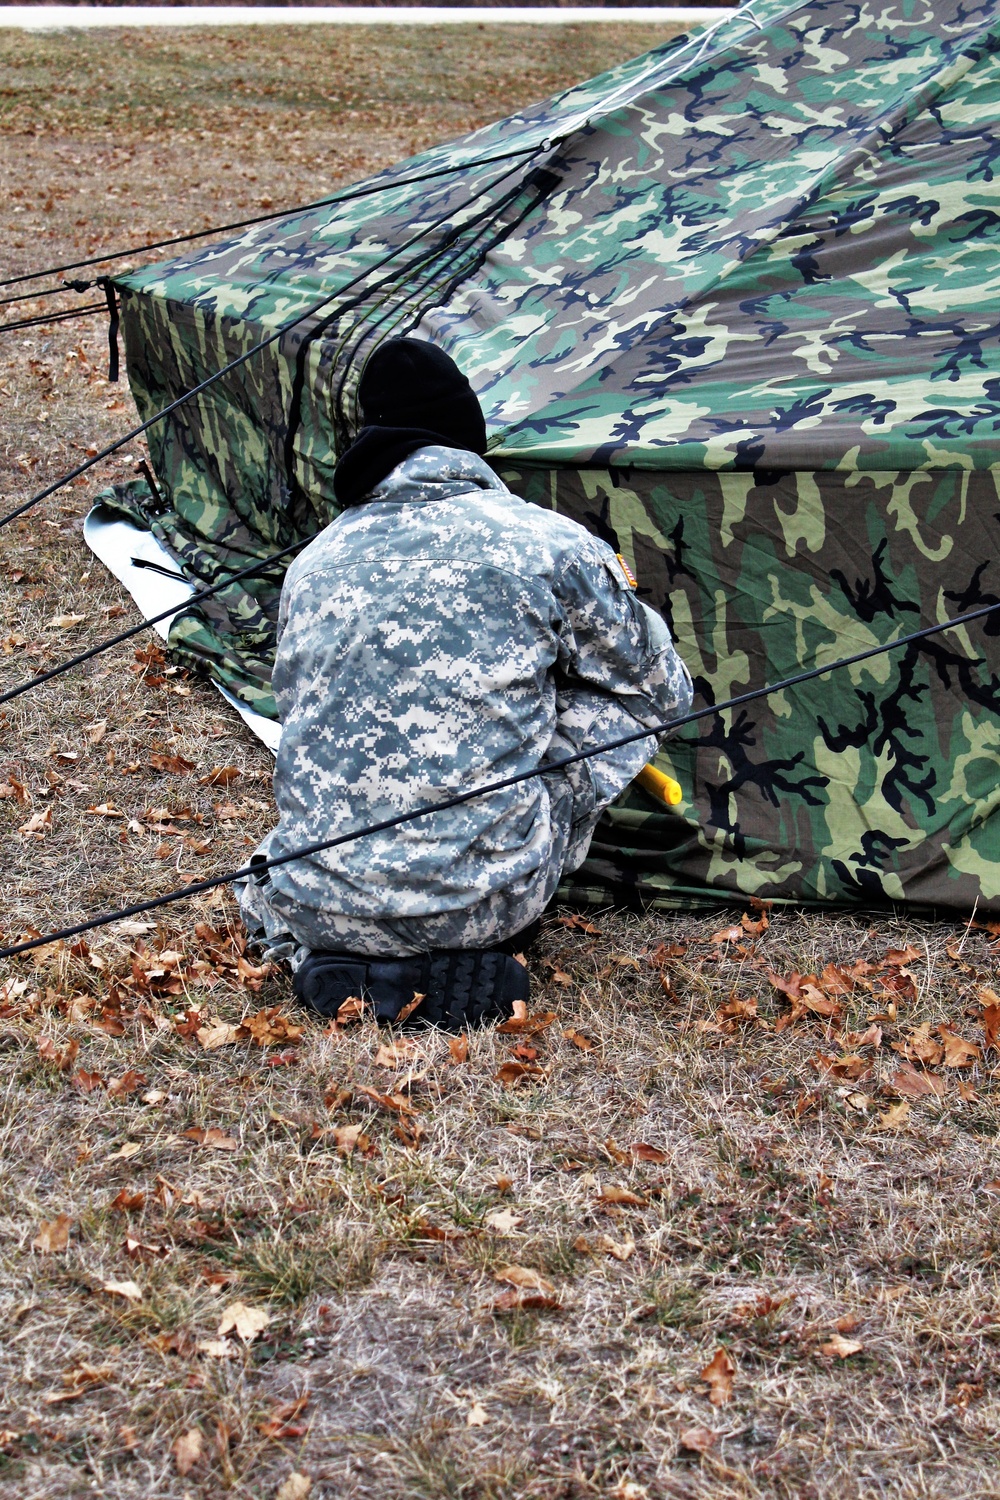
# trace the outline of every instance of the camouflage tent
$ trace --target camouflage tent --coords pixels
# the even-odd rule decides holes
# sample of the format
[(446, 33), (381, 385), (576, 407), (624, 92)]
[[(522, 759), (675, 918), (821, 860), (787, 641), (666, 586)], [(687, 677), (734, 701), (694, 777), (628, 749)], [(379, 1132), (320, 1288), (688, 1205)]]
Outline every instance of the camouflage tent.
[[(395, 168), (355, 195), (119, 279), (130, 381), (145, 417), (279, 327), (303, 319), (149, 434), (164, 508), (134, 488), (117, 503), (158, 535), (199, 583), (311, 534), (333, 516), (332, 468), (358, 422), (353, 393), (363, 359), (382, 337), (411, 331), (447, 347), (474, 382), (488, 416), (492, 461), (514, 490), (581, 519), (627, 556), (644, 595), (668, 617), (706, 704), (999, 598), (1000, 208), (992, 175), (1000, 150), (1000, 15), (995, 4), (916, 0), (870, 9), (855, 0), (757, 0), (702, 34), (667, 45), (546, 103)], [(1000, 620), (990, 618), (695, 726), (671, 742), (663, 758), (687, 796), (672, 813), (633, 790), (607, 816), (575, 888), (578, 895), (672, 903), (733, 893), (800, 902), (906, 901), (1000, 912)], [(175, 622), (171, 643), (265, 713), (280, 566)]]

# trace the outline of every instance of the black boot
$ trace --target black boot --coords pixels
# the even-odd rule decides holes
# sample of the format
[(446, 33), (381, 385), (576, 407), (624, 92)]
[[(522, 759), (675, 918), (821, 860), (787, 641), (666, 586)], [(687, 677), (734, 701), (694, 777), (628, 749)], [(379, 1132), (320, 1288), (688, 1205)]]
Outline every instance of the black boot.
[(494, 950), (437, 950), (413, 957), (379, 959), (344, 953), (316, 951), (303, 961), (293, 977), (293, 992), (302, 1004), (324, 1016), (335, 1017), (343, 1001), (357, 997), (372, 1007), (378, 1024), (392, 1024), (418, 994), (424, 997), (402, 1024), (412, 1027), (434, 1026), (452, 1033), (510, 1018), (515, 1001), (529, 1001), (530, 981), (527, 970), (509, 954)]

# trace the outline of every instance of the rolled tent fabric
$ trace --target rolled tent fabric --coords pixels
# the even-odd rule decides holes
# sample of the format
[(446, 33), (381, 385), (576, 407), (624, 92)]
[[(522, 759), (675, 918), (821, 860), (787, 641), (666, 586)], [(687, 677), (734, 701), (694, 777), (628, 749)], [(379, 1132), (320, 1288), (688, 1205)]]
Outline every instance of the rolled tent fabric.
[[(150, 431), (151, 454), (168, 509), (154, 516), (141, 486), (108, 493), (105, 501), (153, 530), (196, 584), (309, 535), (336, 514), (332, 469), (360, 423), (355, 388), (367, 354), (387, 337), (412, 334), (446, 349), (472, 382), (486, 414), (491, 462), (518, 492), (571, 514), (614, 543), (635, 570), (641, 595), (667, 615), (706, 704), (1000, 597), (997, 473), (1000, 462), (1000, 219), (993, 176), (1000, 153), (1000, 21), (997, 4), (913, 3), (875, 14), (839, 0), (800, 5), (759, 0), (726, 20), (372, 180), (362, 197), (254, 228), (236, 238), (118, 278), (130, 381), (144, 419), (295, 316), (313, 314)], [(577, 897), (671, 903), (737, 894), (816, 903), (898, 901), (1000, 912), (998, 621), (988, 620), (705, 724), (670, 744), (665, 762), (687, 795), (670, 813), (633, 791), (609, 813), (574, 889)], [(170, 640), (178, 659), (210, 671), (267, 714), (279, 566), (177, 619)]]

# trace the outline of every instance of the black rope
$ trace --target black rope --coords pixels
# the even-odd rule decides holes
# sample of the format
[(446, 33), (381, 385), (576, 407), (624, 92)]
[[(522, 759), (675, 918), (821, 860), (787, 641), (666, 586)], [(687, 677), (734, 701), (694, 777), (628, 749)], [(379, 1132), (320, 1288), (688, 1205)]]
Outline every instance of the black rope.
[(90, 315), (95, 312), (106, 311), (106, 303), (92, 303), (84, 307), (55, 314), (43, 315), (14, 322), (0, 324), (0, 333), (61, 322)]
[[(12, 701), (30, 689), (44, 684), (138, 634), (168, 617), (186, 610), (219, 592), (230, 585), (261, 570), (270, 564), (307, 545), (317, 533), (295, 542), (266, 558), (258, 560), (233, 574), (226, 576), (192, 595), (180, 604), (175, 604), (77, 655), (0, 693), (0, 705)], [(136, 566), (152, 569), (172, 577), (183, 576), (171, 573), (156, 563), (138, 559), (131, 559)]]
[(77, 282), (67, 282), (62, 285), (24, 293), (14, 297), (0, 299), (0, 307), (7, 306), (61, 294), (69, 290), (81, 292), (92, 287), (97, 283), (91, 281), (81, 281)]
[(13, 957), (50, 943), (75, 937), (99, 927), (134, 916), (144, 914), (226, 884), (302, 859), (452, 808), (580, 762), (721, 713), (947, 630), (986, 616), (1000, 609), (998, 602), (915, 631), (890, 642), (871, 647), (830, 664), (810, 669), (778, 682), (736, 696), (728, 700), (693, 711), (672, 720), (661, 721), (624, 736), (524, 772), (518, 773), (338, 836), (316, 842), (303, 848), (198, 881), (173, 891), (0, 950), (0, 959)]
[[(230, 372), (239, 367), (292, 329), (314, 316), (357, 284), (368, 279), (385, 265), (451, 218), (454, 213), (468, 206), (491, 191), (518, 167), (510, 168), (430, 225), (424, 227), (340, 288), (276, 329), (271, 334), (180, 396), (135, 428), (0, 518), (0, 528), (9, 524), (43, 500), (80, 476), (129, 443)], [(362, 302), (384, 283), (378, 283), (344, 305), (340, 310), (341, 314)], [(428, 252), (423, 252), (403, 270), (403, 275), (426, 258)], [(547, 142), (535, 150), (547, 149)]]
[[(396, 188), (417, 184), (451, 173), (469, 170), (537, 152), (541, 147), (536, 145), (437, 168), (408, 177), (370, 183), (352, 190), (289, 208), (156, 241), (117, 252), (113, 252), (0, 280), (0, 287), (10, 286), (85, 267), (101, 264), (171, 246), (304, 213), (323, 207), (352, 201)], [(63, 288), (53, 288), (29, 295), (37, 296), (53, 293)]]

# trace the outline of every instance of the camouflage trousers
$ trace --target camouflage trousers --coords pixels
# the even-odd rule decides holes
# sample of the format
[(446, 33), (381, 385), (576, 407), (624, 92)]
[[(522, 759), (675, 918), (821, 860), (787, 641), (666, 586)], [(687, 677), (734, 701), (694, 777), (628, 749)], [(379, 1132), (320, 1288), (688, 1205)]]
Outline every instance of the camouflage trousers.
[[(543, 770), (549, 801), (550, 840), (546, 858), (528, 876), (455, 910), (374, 920), (335, 910), (318, 911), (288, 900), (272, 886), (268, 872), (237, 883), (241, 914), (251, 937), (263, 945), (268, 958), (289, 960), (294, 970), (309, 951), (343, 950), (374, 957), (407, 956), (435, 949), (485, 948), (513, 937), (542, 914), (563, 877), (584, 863), (598, 818), (656, 752), (657, 736), (650, 737), (567, 767)], [(615, 698), (594, 691), (572, 689), (557, 698), (558, 726), (546, 758), (553, 761), (637, 731), (637, 721)], [(265, 839), (257, 853), (267, 858), (269, 839)]]

